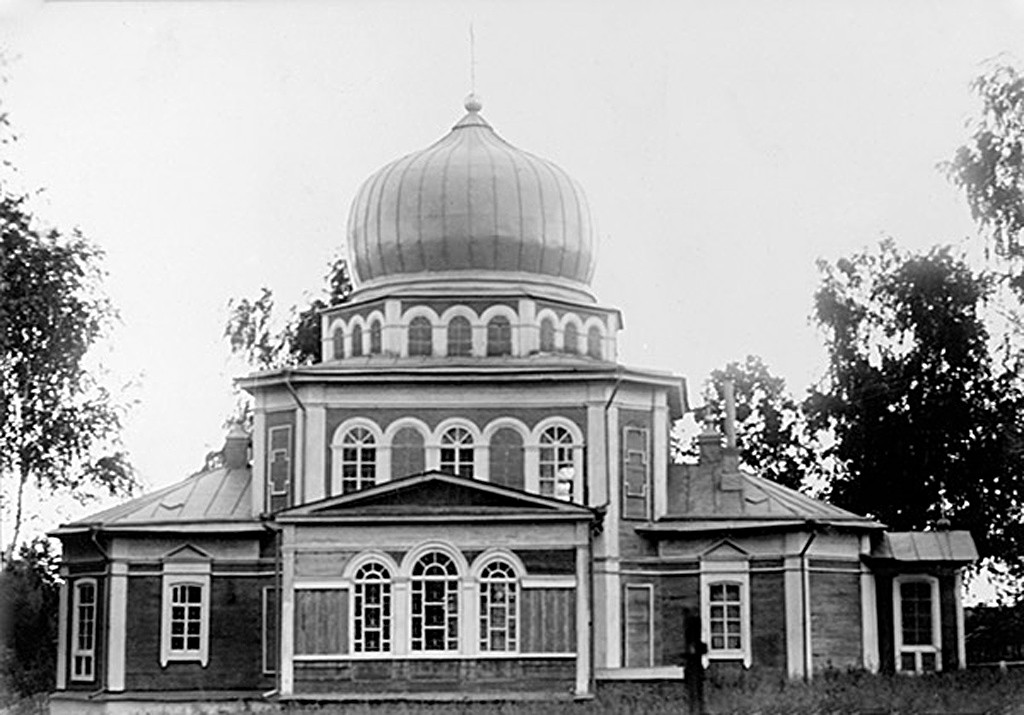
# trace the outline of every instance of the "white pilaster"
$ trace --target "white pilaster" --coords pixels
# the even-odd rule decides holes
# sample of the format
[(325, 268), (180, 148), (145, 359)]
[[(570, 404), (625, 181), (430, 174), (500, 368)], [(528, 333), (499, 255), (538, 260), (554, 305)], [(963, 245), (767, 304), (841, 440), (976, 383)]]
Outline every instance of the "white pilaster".
[(956, 616), (958, 668), (963, 670), (967, 667), (964, 612), (962, 600), (962, 593), (963, 589), (962, 578), (962, 571), (958, 569), (955, 574), (953, 587), (954, 605)]
[(62, 581), (59, 587), (58, 638), (56, 672), (56, 690), (65, 690), (67, 683), (68, 637), (68, 609), (69, 605), (68, 582), (68, 571), (66, 567), (60, 570)]
[(586, 442), (588, 447), (587, 456), (586, 474), (588, 481), (588, 488), (589, 502), (586, 506), (600, 506), (608, 501), (606, 481), (607, 474), (605, 457), (606, 447), (603, 404), (592, 403), (587, 405), (587, 425)]
[(408, 577), (399, 574), (393, 581), (393, 610), (392, 631), (393, 635), (392, 652), (399, 657), (408, 654), (410, 641), (409, 632), (411, 613), (410, 584)]
[(284, 529), (283, 537), (282, 560), (281, 622), (280, 641), (280, 692), (283, 696), (292, 694), (294, 689), (294, 639), (295, 617), (294, 587), (295, 575), (295, 528), (289, 526)]
[(306, 419), (307, 427), (305, 443), (306, 465), (302, 479), (304, 486), (305, 502), (311, 502), (323, 498), (326, 494), (326, 447), (327, 443), (326, 434), (326, 408), (321, 404), (307, 406)]
[(662, 391), (657, 394), (658, 402), (654, 408), (653, 415), (652, 456), (653, 478), (653, 515), (655, 519), (664, 516), (667, 512), (667, 477), (669, 444), (668, 408), (665, 402), (665, 395)]
[[(877, 597), (875, 576), (863, 561), (860, 566), (861, 574), (860, 582), (861, 598), (863, 667), (870, 672), (875, 673), (879, 671), (880, 664), (877, 609)], [(860, 551), (862, 556), (870, 553), (871, 547), (869, 536), (865, 535), (860, 538)]]
[(119, 693), (125, 689), (125, 656), (127, 632), (127, 585), (128, 565), (123, 562), (112, 562), (110, 566), (110, 582), (107, 657), (107, 690)]
[(803, 580), (800, 566), (802, 557), (796, 556), (786, 556), (784, 560), (784, 583), (786, 638), (787, 672), (790, 678), (802, 678), (805, 672), (804, 637)]
[(264, 501), (266, 492), (266, 420), (265, 411), (256, 408), (253, 419), (253, 433), (252, 480), (251, 491), (252, 513), (254, 517), (265, 511)]
[(479, 654), (479, 606), (476, 591), (477, 583), (468, 577), (460, 582), (462, 614), (459, 620), (460, 638), (460, 652), (473, 656)]
[(590, 690), (592, 668), (590, 635), (592, 626), (591, 611), (590, 576), (589, 571), (591, 562), (589, 551), (589, 524), (577, 524), (576, 571), (576, 678), (575, 695), (580, 696), (588, 694)]
[(403, 354), (403, 330), (401, 324), (400, 301), (396, 299), (387, 299), (384, 304), (384, 325), (382, 329), (382, 349), (385, 354), (399, 355)]
[(519, 329), (519, 342), (516, 355), (526, 356), (539, 350), (539, 328), (536, 322), (536, 302), (530, 299), (520, 299), (518, 303)]

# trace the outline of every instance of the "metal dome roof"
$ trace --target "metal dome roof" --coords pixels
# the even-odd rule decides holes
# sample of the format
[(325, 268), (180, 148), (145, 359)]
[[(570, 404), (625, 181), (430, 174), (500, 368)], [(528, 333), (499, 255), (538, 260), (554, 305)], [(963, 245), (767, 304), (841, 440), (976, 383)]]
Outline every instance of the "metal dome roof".
[(355, 277), (361, 286), (385, 286), (417, 279), (465, 280), (554, 284), (585, 292), (594, 271), (594, 242), (590, 211), (582, 189), (565, 171), (548, 161), (518, 149), (503, 140), (479, 114), (481, 104), (471, 95), (466, 102), (467, 113), (442, 140), (388, 164), (367, 179), (355, 197), (349, 218), (348, 241)]

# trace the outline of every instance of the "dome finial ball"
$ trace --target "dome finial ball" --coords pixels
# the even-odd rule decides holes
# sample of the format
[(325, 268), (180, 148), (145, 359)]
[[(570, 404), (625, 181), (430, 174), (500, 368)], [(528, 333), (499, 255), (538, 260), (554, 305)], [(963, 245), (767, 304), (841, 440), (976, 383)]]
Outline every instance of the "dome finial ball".
[(482, 103), (477, 94), (471, 92), (465, 99), (464, 106), (467, 111), (475, 113), (480, 111), (482, 108)]

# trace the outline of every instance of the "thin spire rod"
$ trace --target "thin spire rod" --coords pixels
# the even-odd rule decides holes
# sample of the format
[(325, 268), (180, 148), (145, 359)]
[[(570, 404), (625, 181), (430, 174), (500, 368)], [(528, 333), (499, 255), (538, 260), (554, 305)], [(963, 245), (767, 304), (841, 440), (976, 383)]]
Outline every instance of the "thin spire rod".
[(470, 43), (470, 62), (471, 84), (471, 94), (475, 94), (475, 73), (476, 63), (474, 26), (472, 20), (469, 27)]

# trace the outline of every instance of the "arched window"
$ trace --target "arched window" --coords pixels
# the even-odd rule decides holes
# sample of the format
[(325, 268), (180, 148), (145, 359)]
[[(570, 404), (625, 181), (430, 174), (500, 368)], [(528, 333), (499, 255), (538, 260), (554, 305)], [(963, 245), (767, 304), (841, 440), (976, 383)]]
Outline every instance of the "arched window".
[(466, 429), (462, 427), (452, 427), (441, 436), (440, 457), (440, 471), (455, 475), (471, 478), (474, 476), (474, 452), (473, 435)]
[(447, 329), (447, 354), (450, 356), (468, 356), (472, 355), (472, 328), (468, 319), (462, 316), (454, 316), (448, 324)]
[(344, 333), (342, 329), (338, 327), (333, 334), (333, 358), (337, 360), (343, 359), (345, 356), (344, 343)]
[(488, 564), (481, 572), (479, 589), (480, 611), (480, 650), (486, 652), (514, 652), (518, 650), (519, 634), (518, 593), (518, 580), (514, 569), (505, 561), (495, 561)]
[(90, 681), (94, 679), (95, 673), (96, 627), (97, 600), (96, 581), (92, 578), (75, 581), (73, 596), (71, 651), (72, 660), (71, 677), (73, 681)]
[(391, 584), (391, 574), (385, 565), (375, 562), (370, 562), (360, 567), (354, 578), (353, 633), (353, 648), (355, 652), (391, 652), (391, 623), (392, 615)]
[(422, 433), (414, 427), (402, 427), (395, 432), (391, 444), (391, 476), (392, 480), (411, 475), (422, 473), (425, 469), (425, 442)]
[(408, 328), (408, 354), (411, 356), (429, 356), (433, 354), (432, 335), (432, 326), (429, 320), (423, 316), (418, 316), (411, 321)]
[(363, 356), (363, 347), (362, 343), (363, 339), (363, 331), (361, 326), (357, 324), (353, 327), (352, 334), (352, 347), (351, 352), (353, 357)]
[(411, 588), (412, 593), (411, 616), (411, 646), (413, 651), (459, 651), (459, 583), (457, 567), (453, 560), (444, 553), (430, 552), (418, 560), (412, 569)]
[(505, 316), (496, 316), (487, 323), (487, 356), (495, 356), (510, 355), (512, 352), (512, 334), (510, 321)]
[(517, 489), (524, 490), (524, 441), (520, 432), (515, 429), (504, 427), (494, 431), (489, 441), (489, 480), (493, 483)]
[(602, 336), (600, 330), (597, 326), (591, 326), (588, 331), (587, 336), (587, 356), (601, 360), (602, 356)]
[(545, 429), (540, 438), (539, 463), (539, 490), (542, 495), (550, 496), (568, 501), (572, 501), (575, 478), (575, 466), (573, 437), (567, 428), (557, 425)]
[(555, 329), (554, 322), (549, 318), (545, 318), (541, 321), (540, 330), (540, 350), (543, 352), (553, 352), (556, 350), (555, 339)]
[(566, 325), (563, 336), (564, 347), (564, 351), (568, 353), (575, 354), (579, 352), (578, 337), (578, 329), (576, 325), (570, 322)]
[(371, 322), (370, 329), (370, 340), (369, 353), (373, 355), (380, 354), (382, 351), (381, 338), (381, 324), (379, 320), (375, 319)]
[(343, 437), (341, 453), (341, 493), (348, 493), (361, 490), (374, 485), (376, 480), (376, 443), (373, 435), (367, 428), (357, 426), (349, 430)]

